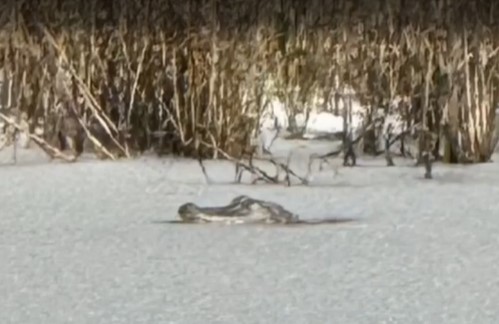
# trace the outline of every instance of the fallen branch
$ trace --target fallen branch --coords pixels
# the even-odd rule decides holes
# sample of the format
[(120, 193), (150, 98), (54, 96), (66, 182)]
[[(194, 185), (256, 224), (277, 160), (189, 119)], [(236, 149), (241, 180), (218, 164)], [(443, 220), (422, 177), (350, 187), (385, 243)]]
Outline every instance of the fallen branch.
[(291, 150), (288, 156), (286, 164), (279, 162), (278, 162), (273, 159), (269, 159), (270, 162), (278, 168), (281, 168), (286, 174), (285, 179), (289, 187), (291, 184), (290, 176), (292, 176), (299, 180), (301, 184), (308, 185), (308, 179), (307, 181), (308, 173), (306, 177), (302, 177), (296, 174), (289, 166), (289, 165), (291, 161), (292, 152)]
[(339, 149), (323, 154), (314, 153), (309, 156), (308, 169), (310, 174), (311, 170), (311, 166), (314, 160), (321, 160), (319, 170), (322, 170), (323, 163), (329, 163), (328, 158), (333, 157), (337, 157), (343, 152), (345, 152), (344, 160), (344, 164), (346, 167), (348, 160), (349, 156), (352, 160), (352, 166), (354, 166), (356, 161), (355, 154), (353, 150), (353, 146), (359, 142), (367, 131), (374, 125), (374, 122), (367, 126), (359, 136), (352, 141), (347, 141), (347, 143), (342, 143)]
[[(341, 146), (338, 150), (326, 153), (327, 154), (322, 154), (314, 153), (309, 156), (308, 167), (308, 174), (311, 174), (312, 170), (312, 165), (315, 160), (320, 160), (319, 168), (319, 172), (323, 170), (323, 164), (325, 163), (329, 164), (329, 163), (328, 159), (332, 157), (336, 157), (340, 155), (343, 151), (344, 150)], [(336, 169), (335, 172), (336, 174)]]
[[(52, 146), (43, 139), (35, 134), (29, 133), (28, 131), (28, 136), (51, 158), (54, 159), (58, 158), (68, 162), (73, 162), (77, 159), (75, 155), (68, 155), (64, 153), (58, 149)], [(10, 125), (14, 127), (19, 131), (23, 131), (23, 128), (16, 122), (12, 119), (0, 112), (0, 118)]]
[[(273, 158), (260, 158), (259, 161), (265, 161), (270, 163), (276, 167), (276, 175), (271, 175), (260, 168), (254, 165), (254, 150), (251, 152), (244, 152), (239, 159), (233, 157), (219, 148), (215, 148), (210, 144), (200, 140), (200, 144), (215, 150), (226, 159), (235, 165), (235, 183), (241, 183), (243, 171), (245, 171), (251, 174), (253, 179), (252, 179), (251, 184), (255, 184), (259, 181), (269, 184), (278, 184), (282, 183), (279, 178), (281, 169), (286, 174), (284, 180), (287, 185), (291, 187), (291, 176), (299, 180), (301, 184), (309, 184), (307, 179), (296, 174), (289, 166), (291, 159), (291, 152), (287, 159), (287, 163), (278, 162)], [(198, 154), (198, 162), (200, 165), (207, 182), (211, 182), (202, 159)], [(246, 163), (243, 158), (243, 157), (245, 153), (249, 155)]]
[(321, 160), (319, 170), (322, 170), (323, 163), (329, 163), (327, 159), (331, 157), (337, 157), (340, 153), (345, 152), (344, 161), (344, 166), (348, 165), (348, 158), (350, 157), (352, 160), (352, 166), (356, 165), (356, 157), (353, 148), (354, 144), (355, 145), (364, 137), (365, 133), (375, 126), (376, 122), (380, 121), (382, 118), (377, 118), (363, 128), (360, 134), (352, 141), (344, 141), (341, 145), (339, 149), (324, 154), (320, 154), (314, 153), (309, 156), (308, 168), (308, 172), (311, 173), (311, 166), (314, 160)]
[[(385, 146), (383, 150), (376, 152), (375, 157), (385, 153), (385, 159), (387, 159), (387, 163), (390, 167), (389, 159), (393, 164), (393, 160), (391, 158), (391, 154), (388, 152), (391, 146), (396, 142), (406, 137), (410, 132), (419, 127), (419, 124), (415, 124), (410, 128), (394, 136), (390, 133), (388, 137), (385, 140)], [(311, 171), (311, 167), (314, 160), (321, 160), (319, 167), (320, 172), (324, 163), (330, 164), (329, 163), (328, 159), (332, 157), (336, 157), (346, 150), (343, 143), (340, 148), (334, 151), (329, 152), (324, 154), (320, 154), (314, 153), (309, 156), (309, 161), (308, 166), (309, 174)], [(377, 118), (371, 122), (368, 126), (364, 128), (360, 134), (351, 142), (347, 144), (351, 148), (355, 145), (362, 139), (366, 132), (370, 130), (381, 118)], [(348, 157), (344, 156), (344, 166)]]
[(88, 139), (93, 143), (96, 148), (102, 152), (109, 158), (112, 160), (116, 160), (116, 157), (104, 147), (104, 145), (94, 136), (93, 135), (80, 117), (76, 116), (79, 123), (82, 127), (86, 134)]
[(208, 175), (205, 167), (201, 157), (199, 155), (198, 158), (198, 162), (201, 168), (207, 184), (212, 184), (212, 182), (209, 176)]
[(245, 170), (246, 171), (251, 174), (253, 179), (252, 179), (251, 183), (255, 185), (258, 181), (262, 181), (266, 183), (278, 184), (279, 182), (278, 175), (279, 177), (278, 170), (275, 176), (272, 176), (263, 170), (257, 167), (253, 164), (254, 158), (254, 151), (249, 152), (248, 163), (244, 162), (243, 158), (244, 152), (238, 161), (237, 159), (235, 162), (236, 175), (238, 175), (236, 180), (237, 184), (241, 182), (242, 174)]

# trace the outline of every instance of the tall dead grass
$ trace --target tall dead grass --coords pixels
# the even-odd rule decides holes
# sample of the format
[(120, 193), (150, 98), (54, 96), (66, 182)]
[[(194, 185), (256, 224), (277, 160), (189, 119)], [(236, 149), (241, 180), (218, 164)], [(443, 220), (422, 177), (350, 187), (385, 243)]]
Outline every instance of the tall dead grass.
[[(251, 131), (256, 127), (260, 107), (264, 106), (265, 82), (272, 78), (277, 95), (293, 110), (303, 109), (317, 92), (327, 101), (334, 99), (344, 85), (352, 86), (367, 107), (386, 107), (395, 96), (405, 96), (411, 104), (404, 109), (404, 117), (412, 124), (421, 123), (422, 150), (435, 149), (444, 144), (447, 162), (480, 162), (488, 160), (495, 145), (494, 124), (498, 77), (498, 6), (492, 2), (475, 0), (391, 1), (261, 1), (174, 1), (145, 0), (127, 1), (57, 1), (39, 0), (0, 5), (0, 66), (10, 86), (3, 88), (3, 105), (13, 114), (27, 113), (32, 130), (43, 121), (44, 137), (50, 142), (56, 142), (60, 118), (77, 118), (92, 146), (109, 157), (126, 156), (149, 149), (181, 155), (215, 157), (221, 152), (236, 155), (249, 148)], [(241, 100), (245, 94), (250, 101)]]

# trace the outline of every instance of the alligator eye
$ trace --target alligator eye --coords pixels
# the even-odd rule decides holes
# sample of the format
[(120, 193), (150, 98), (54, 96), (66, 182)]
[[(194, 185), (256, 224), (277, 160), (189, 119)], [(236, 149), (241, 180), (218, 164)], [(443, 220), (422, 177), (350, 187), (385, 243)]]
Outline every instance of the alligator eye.
[(250, 198), (248, 196), (244, 195), (240, 195), (240, 196), (235, 197), (232, 201), (233, 204), (238, 203), (236, 204), (240, 204), (244, 202), (249, 200)]

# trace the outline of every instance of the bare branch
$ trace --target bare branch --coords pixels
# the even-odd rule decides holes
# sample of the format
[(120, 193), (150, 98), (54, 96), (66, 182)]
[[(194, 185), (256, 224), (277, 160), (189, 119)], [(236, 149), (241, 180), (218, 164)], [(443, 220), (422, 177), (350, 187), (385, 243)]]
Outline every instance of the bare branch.
[[(77, 159), (75, 155), (67, 155), (62, 152), (49, 144), (43, 139), (35, 134), (29, 133), (28, 132), (28, 136), (51, 158), (56, 159), (61, 159), (67, 162), (73, 162)], [(0, 118), (2, 118), (5, 122), (14, 127), (19, 131), (23, 130), (22, 126), (17, 123), (11, 118), (8, 117), (2, 113), (0, 113)]]

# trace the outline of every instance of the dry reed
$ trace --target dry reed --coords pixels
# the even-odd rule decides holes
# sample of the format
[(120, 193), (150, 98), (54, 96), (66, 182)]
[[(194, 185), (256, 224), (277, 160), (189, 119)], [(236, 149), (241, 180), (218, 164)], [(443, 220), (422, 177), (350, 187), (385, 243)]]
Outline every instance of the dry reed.
[[(468, 0), (409, 1), (405, 0), (273, 1), (172, 0), (98, 1), (11, 1), (0, 5), (0, 66), (9, 86), (2, 89), (2, 105), (7, 113), (15, 116), (26, 111), (32, 130), (44, 119), (44, 139), (55, 146), (58, 132), (56, 119), (76, 117), (96, 149), (113, 158), (153, 149), (157, 151), (189, 156), (217, 157), (221, 151), (236, 157), (249, 147), (251, 131), (256, 127), (268, 79), (273, 80), (275, 93), (294, 112), (305, 109), (316, 93), (326, 101), (334, 101), (342, 85), (351, 85), (367, 107), (386, 107), (395, 96), (409, 97), (411, 105), (402, 113), (410, 125), (422, 124), (419, 134), (424, 134), (420, 150), (437, 152), (440, 145), (445, 145), (444, 159), (449, 162), (481, 162), (489, 159), (495, 145), (494, 124), (498, 79), (499, 49), (498, 28), (499, 6), (490, 1)], [(246, 93), (248, 101), (241, 100)]]

